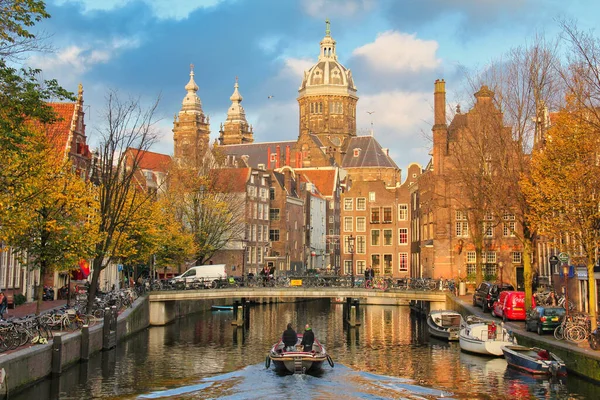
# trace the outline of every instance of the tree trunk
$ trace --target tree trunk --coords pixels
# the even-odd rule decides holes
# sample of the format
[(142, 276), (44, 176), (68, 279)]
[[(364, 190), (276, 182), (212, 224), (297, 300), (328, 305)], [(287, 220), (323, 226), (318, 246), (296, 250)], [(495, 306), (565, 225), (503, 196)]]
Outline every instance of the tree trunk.
[(478, 287), (481, 283), (483, 280), (483, 269), (482, 250), (482, 246), (477, 244), (475, 249), (476, 253), (476, 287)]
[(587, 270), (588, 276), (588, 288), (589, 306), (589, 310), (591, 326), (592, 331), (597, 328), (597, 307), (596, 286), (596, 282), (594, 276), (594, 260), (588, 260)]
[(99, 276), (102, 270), (102, 264), (103, 258), (99, 257), (93, 258), (93, 265), (92, 278), (88, 292), (87, 313), (91, 313), (93, 308), (99, 281)]
[(531, 309), (532, 305), (532, 277), (531, 252), (531, 242), (524, 238), (523, 243), (524, 246), (523, 251), (524, 283), (525, 297), (525, 309), (527, 310)]
[(36, 289), (37, 295), (36, 310), (35, 314), (40, 316), (42, 301), (43, 303), (43, 288), (44, 290), (43, 278), (42, 269), (40, 269), (40, 282), (37, 288)]

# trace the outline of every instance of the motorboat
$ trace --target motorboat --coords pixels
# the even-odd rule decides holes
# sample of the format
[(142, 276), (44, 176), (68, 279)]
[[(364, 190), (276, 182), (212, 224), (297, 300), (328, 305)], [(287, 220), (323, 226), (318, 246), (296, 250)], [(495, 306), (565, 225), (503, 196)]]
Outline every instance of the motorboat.
[(563, 376), (568, 375), (564, 361), (555, 354), (544, 349), (536, 347), (528, 347), (517, 345), (508, 345), (502, 347), (505, 358), (509, 366), (525, 371), (532, 374), (541, 375)]
[(478, 318), (474, 319), (467, 317), (466, 323), (459, 332), (459, 342), (461, 350), (468, 352), (491, 356), (503, 356), (502, 346), (517, 344), (516, 338), (505, 328), (503, 323), (497, 325), (495, 321), (483, 320)]
[(311, 351), (303, 352), (303, 346), (300, 345), (303, 335), (298, 333), (298, 340), (296, 346), (296, 350), (292, 351), (286, 351), (284, 343), (281, 339), (276, 343), (272, 347), (269, 354), (266, 359), (266, 367), (270, 368), (271, 361), (278, 372), (288, 372), (298, 374), (311, 373), (320, 371), (325, 360), (333, 369), (334, 365), (332, 358), (328, 355), (324, 346), (315, 338)]
[(455, 341), (459, 340), (459, 332), (464, 322), (461, 314), (455, 311), (449, 310), (436, 310), (430, 312), (427, 319), (428, 329), (430, 335), (443, 339), (451, 341)]
[(233, 311), (233, 306), (231, 305), (212, 305), (211, 308), (212, 311)]

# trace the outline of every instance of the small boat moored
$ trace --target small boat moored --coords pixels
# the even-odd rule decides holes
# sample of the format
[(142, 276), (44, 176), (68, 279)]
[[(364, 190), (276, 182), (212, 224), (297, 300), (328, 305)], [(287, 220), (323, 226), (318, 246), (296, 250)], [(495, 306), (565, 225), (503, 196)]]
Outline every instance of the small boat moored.
[(212, 305), (211, 308), (212, 311), (233, 311), (233, 306), (231, 305)]
[(516, 339), (504, 326), (504, 324), (496, 325), (495, 321), (484, 320), (479, 318), (473, 319), (467, 317), (467, 323), (462, 328), (459, 333), (459, 342), (461, 350), (473, 353), (492, 356), (503, 356), (502, 346), (517, 344)]
[(287, 372), (303, 374), (309, 372), (316, 372), (322, 369), (323, 362), (327, 361), (332, 368), (334, 367), (333, 361), (326, 351), (325, 347), (315, 338), (311, 351), (307, 352), (303, 351), (300, 345), (303, 335), (298, 333), (298, 339), (296, 347), (299, 350), (293, 351), (285, 351), (285, 345), (281, 339), (276, 343), (272, 347), (269, 354), (266, 359), (266, 367), (269, 368), (272, 361), (276, 370), (283, 372)]
[(528, 347), (517, 345), (502, 346), (502, 348), (505, 358), (509, 366), (534, 374), (550, 375), (555, 376), (567, 376), (565, 362), (553, 353), (541, 348), (533, 347)]
[(436, 310), (430, 312), (427, 319), (428, 329), (430, 335), (443, 339), (451, 341), (459, 340), (459, 332), (464, 323), (464, 321), (461, 314), (455, 311), (447, 310)]

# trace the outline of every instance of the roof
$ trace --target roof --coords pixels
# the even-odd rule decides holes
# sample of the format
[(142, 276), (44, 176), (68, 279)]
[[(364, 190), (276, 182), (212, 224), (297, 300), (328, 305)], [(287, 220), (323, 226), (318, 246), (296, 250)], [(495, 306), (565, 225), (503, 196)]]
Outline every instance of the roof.
[[(346, 153), (342, 161), (342, 168), (362, 168), (367, 167), (390, 168), (400, 169), (391, 158), (383, 149), (374, 137), (370, 136), (355, 136), (357, 137), (352, 137), (347, 149)], [(354, 149), (360, 149), (358, 154), (355, 158), (354, 153)]]
[(58, 151), (63, 152), (67, 150), (68, 142), (73, 125), (73, 123), (76, 107), (76, 103), (45, 103), (51, 107), (56, 114), (56, 120), (51, 123), (42, 123), (36, 120), (32, 121), (33, 126), (37, 128), (48, 137), (51, 143), (55, 146)]
[(226, 168), (224, 169), (212, 169), (210, 174), (213, 181), (214, 189), (219, 192), (233, 193), (234, 192), (246, 192), (246, 185), (249, 179), (252, 169), (250, 168)]
[(128, 153), (138, 153), (140, 154), (138, 167), (143, 170), (149, 170), (159, 172), (164, 172), (166, 173), (172, 161), (172, 159), (169, 155), (148, 151), (129, 148), (127, 150)]
[(329, 197), (333, 196), (336, 186), (337, 181), (336, 178), (337, 173), (337, 169), (331, 168), (326, 169), (299, 169), (297, 173), (301, 173), (303, 177), (307, 179), (316, 186), (319, 192), (324, 196)]
[[(268, 149), (270, 149), (272, 154), (276, 154), (278, 145), (280, 148), (280, 167), (285, 163), (285, 150), (288, 145), (291, 152), (297, 141), (283, 141), (281, 142), (267, 142), (247, 144), (229, 145), (219, 146), (219, 149), (224, 152), (224, 154), (238, 158), (242, 158), (242, 156), (247, 156), (248, 158), (246, 162), (248, 167), (257, 168), (259, 164), (263, 164), (267, 169), (271, 169), (268, 162)], [(294, 160), (290, 160), (290, 163), (294, 164)]]

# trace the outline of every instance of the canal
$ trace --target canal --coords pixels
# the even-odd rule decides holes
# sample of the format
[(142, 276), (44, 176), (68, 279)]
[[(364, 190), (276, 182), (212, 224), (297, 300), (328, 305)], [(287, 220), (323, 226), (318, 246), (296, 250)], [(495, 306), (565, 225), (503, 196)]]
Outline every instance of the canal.
[[(91, 398), (136, 399), (176, 398), (181, 399), (229, 398), (234, 399), (294, 398), (301, 399), (375, 399), (384, 398), (429, 399), (447, 398), (462, 399), (596, 399), (600, 387), (574, 376), (558, 380), (539, 379), (507, 368), (505, 359), (492, 359), (461, 353), (458, 343), (447, 343), (428, 336), (425, 321), (412, 316), (408, 307), (382, 306), (365, 306), (360, 308), (361, 326), (351, 329), (344, 327), (342, 305), (323, 300), (313, 300), (306, 302), (255, 305), (251, 307), (249, 327), (244, 329), (231, 326), (233, 313), (225, 311), (213, 311), (191, 315), (165, 327), (152, 327), (119, 344), (115, 350), (98, 354), (87, 362), (71, 367), (58, 378), (46, 380), (15, 395), (10, 399), (87, 399)], [(280, 376), (272, 369), (265, 369), (265, 358), (269, 349), (278, 338), (289, 321), (297, 328), (311, 322), (316, 335), (327, 348), (335, 363), (334, 369), (325, 364), (321, 376), (301, 375)]]

